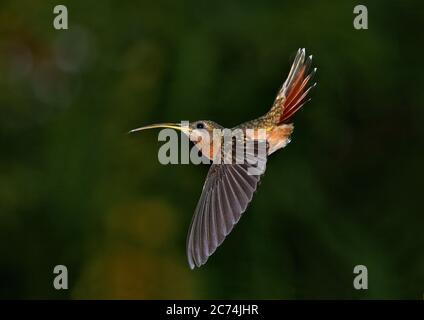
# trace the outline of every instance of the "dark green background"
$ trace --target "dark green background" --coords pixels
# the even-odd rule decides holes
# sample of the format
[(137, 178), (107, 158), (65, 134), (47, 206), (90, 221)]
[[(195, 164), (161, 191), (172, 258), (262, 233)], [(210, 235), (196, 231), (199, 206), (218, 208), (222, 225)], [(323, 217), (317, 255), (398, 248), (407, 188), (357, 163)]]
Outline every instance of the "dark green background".
[[(422, 36), (424, 15), (422, 1), (169, 1), (1, 1), (0, 13), (0, 298), (255, 298), (407, 298), (422, 299), (424, 291), (423, 137), (424, 89)], [(207, 171), (207, 166), (181, 165), (162, 166), (157, 160), (157, 130), (133, 136), (124, 134), (131, 128), (156, 122), (209, 119), (230, 127), (267, 112), (299, 46), (314, 56), (318, 83), (311, 100), (294, 118), (295, 130), (291, 145), (271, 157), (265, 177), (250, 207), (226, 242), (201, 270), (189, 271), (185, 254), (185, 235)], [(64, 263), (69, 269), (69, 291), (53, 290), (53, 266)], [(53, 28), (53, 6), (65, 3), (69, 11), (69, 30), (58, 31)], [(369, 291), (353, 290), (353, 266), (361, 264), (368, 266)], [(365, 3), (369, 11), (369, 30), (353, 29), (353, 6)]]

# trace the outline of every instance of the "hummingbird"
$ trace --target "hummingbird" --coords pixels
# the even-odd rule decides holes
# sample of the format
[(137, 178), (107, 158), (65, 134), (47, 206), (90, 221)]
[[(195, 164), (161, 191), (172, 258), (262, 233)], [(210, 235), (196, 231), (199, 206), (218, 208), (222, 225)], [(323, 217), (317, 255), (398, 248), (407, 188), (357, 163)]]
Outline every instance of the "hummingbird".
[[(295, 113), (309, 100), (308, 93), (317, 83), (310, 83), (316, 72), (316, 68), (311, 69), (312, 55), (307, 57), (304, 48), (298, 50), (286, 79), (277, 94), (270, 110), (265, 114), (256, 119), (245, 122), (229, 130), (240, 130), (244, 133), (242, 144), (245, 148), (244, 155), (246, 156), (258, 153), (258, 144), (253, 143), (248, 149), (246, 141), (258, 142), (258, 135), (250, 133), (261, 129), (265, 134), (265, 155), (258, 158), (256, 163), (245, 161), (235, 161), (232, 154), (230, 162), (213, 162), (208, 171), (201, 194), (193, 215), (187, 236), (186, 247), (188, 262), (191, 269), (204, 265), (233, 229), (249, 205), (265, 171), (268, 156), (278, 150), (283, 148), (291, 141), (291, 137), (294, 127), (290, 121)], [(215, 159), (218, 153), (223, 159), (228, 159), (223, 147), (217, 147), (212, 142), (216, 137), (216, 132), (220, 132), (225, 128), (214, 121), (206, 120), (191, 121), (187, 127), (177, 123), (163, 123), (146, 126), (131, 130), (130, 133), (153, 128), (170, 128), (178, 130), (186, 134), (198, 149), (202, 155), (211, 160)], [(251, 174), (249, 170), (255, 167), (260, 169), (257, 174)], [(206, 139), (200, 132), (209, 134), (214, 139)], [(229, 142), (234, 146), (241, 140), (234, 139)]]

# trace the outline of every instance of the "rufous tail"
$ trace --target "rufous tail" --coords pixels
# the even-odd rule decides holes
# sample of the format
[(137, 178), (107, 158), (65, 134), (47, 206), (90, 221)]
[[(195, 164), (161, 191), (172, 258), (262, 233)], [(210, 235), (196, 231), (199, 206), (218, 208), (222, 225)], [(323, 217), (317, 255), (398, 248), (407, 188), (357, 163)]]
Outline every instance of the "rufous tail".
[(305, 49), (299, 49), (290, 70), (288, 77), (279, 91), (272, 107), (268, 114), (269, 116), (273, 117), (275, 124), (278, 125), (284, 123), (296, 113), (304, 104), (310, 100), (307, 97), (310, 90), (317, 85), (314, 83), (310, 84), (312, 79), (315, 74), (317, 69), (315, 67), (310, 73), (309, 71), (312, 61), (312, 55), (308, 57), (305, 57)]

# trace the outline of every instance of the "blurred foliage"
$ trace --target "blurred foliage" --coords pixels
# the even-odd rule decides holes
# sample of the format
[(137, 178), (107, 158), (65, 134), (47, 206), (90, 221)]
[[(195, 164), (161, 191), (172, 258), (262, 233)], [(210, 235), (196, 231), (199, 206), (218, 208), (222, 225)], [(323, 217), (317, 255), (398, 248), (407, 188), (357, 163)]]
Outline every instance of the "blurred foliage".
[[(0, 298), (126, 298), (131, 299), (184, 298), (423, 298), (424, 286), (423, 144), (424, 84), (421, 54), (424, 7), (421, 1), (362, 1), (369, 9), (369, 30), (357, 31), (352, 26), (354, 1), (134, 1), (61, 1), (69, 10), (69, 30), (59, 32), (52, 27), (54, 1), (2, 0), (0, 12)], [(190, 272), (185, 258), (185, 237), (208, 167), (188, 165), (161, 166), (156, 157), (160, 144), (154, 131), (128, 137), (125, 132), (137, 126), (164, 121), (211, 119), (229, 127), (266, 113), (286, 75), (297, 48), (306, 47), (318, 69), (318, 85), (309, 104), (295, 118), (293, 142), (285, 149), (272, 156), (258, 194), (234, 231), (203, 268)], [(53, 267), (59, 263), (69, 267), (69, 291), (53, 290)], [(353, 290), (353, 268), (360, 263), (369, 267), (369, 291)]]

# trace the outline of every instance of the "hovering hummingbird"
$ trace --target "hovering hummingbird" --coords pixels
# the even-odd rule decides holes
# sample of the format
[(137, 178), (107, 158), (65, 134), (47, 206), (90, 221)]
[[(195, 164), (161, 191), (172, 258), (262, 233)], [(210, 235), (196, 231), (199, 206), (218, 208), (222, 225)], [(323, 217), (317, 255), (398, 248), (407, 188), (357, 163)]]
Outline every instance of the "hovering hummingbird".
[[(272, 107), (266, 114), (256, 119), (240, 124), (230, 130), (239, 129), (247, 134), (243, 136), (244, 142), (258, 140), (257, 136), (247, 133), (251, 129), (255, 130), (262, 129), (266, 134), (266, 156), (258, 159), (256, 166), (263, 167), (259, 174), (250, 174), (249, 170), (255, 165), (247, 161), (241, 163), (234, 161), (230, 163), (213, 163), (210, 168), (199, 200), (192, 219), (187, 238), (187, 252), (188, 262), (191, 269), (202, 266), (221, 244), (233, 228), (247, 208), (257, 188), (266, 166), (267, 156), (284, 147), (289, 143), (294, 127), (289, 121), (294, 114), (308, 101), (307, 96), (316, 83), (311, 84), (311, 80), (316, 72), (316, 68), (309, 72), (312, 61), (312, 56), (306, 57), (304, 49), (299, 49), (296, 55), (286, 80), (278, 92)], [(212, 137), (218, 129), (224, 129), (221, 125), (209, 120), (191, 122), (185, 127), (177, 123), (166, 123), (150, 125), (132, 130), (129, 133), (152, 128), (171, 128), (179, 130), (186, 134), (204, 156), (213, 161), (219, 151), (225, 159), (224, 148), (216, 148), (216, 145), (212, 145), (212, 139), (202, 139), (200, 132), (206, 131)], [(245, 153), (257, 153), (257, 146), (250, 150), (246, 147)]]

